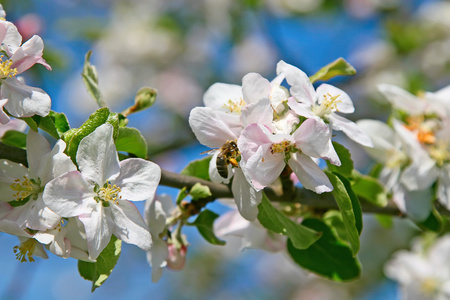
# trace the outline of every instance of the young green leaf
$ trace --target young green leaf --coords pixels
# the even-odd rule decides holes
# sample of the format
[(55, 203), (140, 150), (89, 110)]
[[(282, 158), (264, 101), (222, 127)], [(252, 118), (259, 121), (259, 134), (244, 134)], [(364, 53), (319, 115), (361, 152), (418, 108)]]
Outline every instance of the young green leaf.
[(87, 90), (95, 100), (99, 107), (106, 107), (106, 105), (101, 96), (101, 95), (98, 84), (98, 75), (95, 66), (91, 65), (90, 61), (90, 57), (92, 53), (92, 51), (88, 51), (86, 54), (82, 74), (81, 73), (82, 77), (84, 83)]
[(121, 151), (131, 153), (137, 156), (145, 159), (147, 155), (147, 144), (145, 139), (140, 132), (140, 131), (134, 128), (126, 127), (119, 127), (119, 134), (117, 139), (115, 143), (117, 151)]
[(325, 172), (334, 188), (332, 193), (338, 205), (342, 215), (344, 224), (347, 231), (347, 236), (354, 256), (358, 253), (360, 246), (359, 236), (362, 229), (362, 214), (358, 199), (351, 189), (350, 183), (342, 175), (335, 173)]
[(207, 180), (209, 181), (210, 180), (209, 173), (209, 164), (211, 159), (211, 156), (199, 160), (195, 160), (189, 163), (179, 174), (192, 176)]
[(27, 134), (26, 134), (22, 132), (13, 130), (8, 130), (3, 136), (0, 140), (5, 144), (10, 146), (24, 149), (26, 148), (26, 144)]
[(213, 229), (213, 225), (214, 221), (219, 215), (209, 210), (206, 209), (201, 212), (193, 223), (187, 224), (190, 225), (196, 226), (199, 232), (205, 240), (212, 244), (217, 245), (225, 245), (225, 241), (219, 239), (214, 233)]
[(92, 281), (92, 287), (91, 291), (94, 292), (96, 288), (100, 287), (105, 281), (109, 276), (117, 263), (121, 252), (121, 245), (122, 241), (118, 239), (113, 235), (112, 235), (111, 239), (107, 246), (100, 254), (95, 262), (78, 261), (78, 269), (80, 274), (83, 278), (87, 280)]
[(376, 179), (372, 177), (360, 174), (354, 170), (353, 174), (354, 174), (352, 182), (352, 188), (356, 195), (375, 205), (380, 207), (384, 207), (388, 204), (388, 200), (386, 192), (384, 186)]
[(259, 222), (267, 229), (276, 233), (285, 235), (291, 239), (295, 248), (302, 249), (306, 249), (316, 242), (321, 237), (321, 233), (315, 231), (293, 221), (283, 214), (272, 205), (267, 197), (263, 194), (262, 200), (258, 207), (259, 211), (258, 218)]
[(212, 195), (210, 190), (208, 186), (203, 185), (199, 183), (197, 183), (190, 189), (189, 193), (193, 199), (199, 199), (208, 197)]
[(311, 83), (321, 80), (322, 81), (326, 81), (334, 77), (343, 75), (344, 76), (352, 75), (356, 74), (355, 68), (351, 65), (343, 58), (338, 58), (338, 59), (325, 66), (319, 70), (316, 74), (310, 76)]
[(341, 162), (341, 166), (336, 166), (327, 161), (327, 166), (330, 172), (336, 172), (350, 178), (352, 176), (354, 167), (353, 160), (352, 162), (350, 151), (342, 145), (336, 142), (333, 142), (333, 145), (338, 155)]
[(313, 230), (322, 232), (322, 237), (308, 248), (303, 250), (296, 248), (289, 238), (287, 245), (288, 252), (294, 261), (303, 268), (320, 275), (336, 281), (346, 281), (358, 278), (361, 270), (360, 265), (356, 257), (354, 257), (351, 250), (343, 243), (336, 239), (329, 227), (319, 220), (315, 219), (305, 219), (302, 224), (307, 227)]
[(137, 93), (135, 98), (135, 102), (133, 106), (129, 107), (121, 113), (122, 115), (127, 116), (133, 113), (146, 109), (150, 107), (155, 103), (157, 94), (157, 90), (149, 87), (142, 87)]
[(421, 229), (425, 230), (429, 230), (435, 232), (440, 232), (443, 227), (443, 222), (442, 218), (439, 213), (434, 207), (433, 209), (428, 217), (424, 221), (420, 222), (416, 222), (416, 223)]

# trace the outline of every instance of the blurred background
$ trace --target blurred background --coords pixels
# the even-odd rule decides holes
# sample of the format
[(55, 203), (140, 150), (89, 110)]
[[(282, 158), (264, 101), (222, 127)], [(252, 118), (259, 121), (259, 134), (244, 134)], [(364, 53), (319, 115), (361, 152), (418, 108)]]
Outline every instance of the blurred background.
[[(350, 0), (165, 0), (2, 0), (8, 20), (15, 23), (25, 40), (35, 34), (41, 35), (45, 44), (44, 57), (54, 69), (50, 72), (40, 65), (27, 72), (27, 83), (42, 88), (52, 97), (52, 110), (66, 113), (72, 127), (78, 127), (98, 108), (84, 88), (80, 75), (86, 51), (93, 50), (91, 61), (97, 67), (101, 92), (111, 110), (119, 112), (131, 105), (139, 88), (149, 86), (158, 90), (157, 104), (147, 111), (130, 116), (129, 126), (138, 128), (147, 137), (150, 158), (165, 169), (177, 172), (207, 149), (197, 143), (187, 123), (190, 109), (202, 104), (202, 94), (214, 82), (239, 84), (246, 73), (256, 71), (270, 80), (275, 76), (276, 62), (283, 60), (300, 68), (310, 75), (337, 58), (342, 56), (355, 67), (358, 73), (354, 77), (336, 78), (330, 82), (349, 92), (357, 112), (348, 118), (355, 120), (363, 118), (386, 119), (390, 108), (375, 88), (378, 83), (388, 83), (400, 86), (414, 93), (423, 90), (433, 91), (450, 83), (450, 1)], [(66, 260), (53, 256), (48, 260), (37, 259), (34, 263), (21, 263), (15, 259), (12, 249), (19, 241), (14, 237), (0, 234), (1, 249), (0, 299), (267, 299), (395, 299), (399, 296), (396, 284), (383, 276), (383, 264), (394, 250), (409, 247), (410, 238), (420, 232), (406, 220), (395, 219), (389, 228), (381, 226), (376, 216), (368, 215), (365, 219), (360, 257), (363, 272), (360, 280), (348, 283), (337, 283), (318, 278), (297, 268), (282, 254), (271, 254), (256, 250), (241, 252), (239, 240), (230, 240), (225, 247), (207, 245), (194, 229), (185, 231), (191, 244), (185, 269), (180, 272), (166, 270), (159, 284), (151, 284), (151, 273), (143, 252), (136, 247), (123, 244), (122, 256), (109, 279), (94, 294), (90, 294), (90, 283), (78, 275), (75, 259)], [(372, 163), (357, 146), (338, 134), (336, 139), (350, 148), (357, 168), (364, 173)], [(175, 195), (177, 190), (161, 187), (158, 191)], [(219, 204), (210, 208), (218, 213), (224, 210)]]

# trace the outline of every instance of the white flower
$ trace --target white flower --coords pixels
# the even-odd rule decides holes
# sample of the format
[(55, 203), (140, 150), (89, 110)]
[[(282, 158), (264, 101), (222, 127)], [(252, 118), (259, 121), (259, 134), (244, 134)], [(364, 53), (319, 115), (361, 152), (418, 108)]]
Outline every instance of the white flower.
[[(325, 123), (324, 120), (328, 122), (332, 129), (342, 131), (351, 139), (364, 146), (371, 147), (372, 143), (369, 137), (359, 129), (357, 125), (349, 120), (337, 114), (336, 112), (347, 114), (354, 112), (353, 104), (349, 96), (343, 91), (329, 84), (322, 84), (315, 90), (308, 77), (304, 72), (297, 68), (282, 61), (277, 64), (277, 73), (285, 75), (287, 82), (291, 85), (290, 92), (293, 97), (288, 100), (288, 106), (299, 115), (309, 118), (315, 118)], [(334, 164), (338, 164), (339, 159), (335, 156), (332, 161)], [(334, 148), (330, 148), (334, 151)]]
[(6, 218), (15, 221), (19, 227), (37, 230), (45, 230), (56, 227), (61, 217), (49, 209), (45, 204), (43, 200), (43, 194), (44, 188), (49, 181), (58, 176), (66, 172), (76, 170), (75, 166), (67, 155), (63, 153), (66, 146), (63, 140), (59, 140), (52, 150), (46, 139), (38, 133), (30, 129), (27, 138), (27, 159), (29, 167), (27, 168), (22, 165), (4, 159), (0, 160), (0, 192), (2, 195), (2, 201), (27, 200), (25, 204), (13, 208)]
[(426, 299), (445, 300), (450, 299), (450, 236), (446, 235), (438, 239), (431, 247), (426, 250), (424, 241), (419, 241), (415, 243), (411, 252), (403, 250), (395, 253), (393, 257), (385, 266), (385, 274), (392, 279), (398, 281), (400, 285), (402, 293), (402, 299), (407, 300), (419, 300)]
[(96, 259), (109, 242), (112, 234), (118, 238), (128, 243), (134, 244), (147, 251), (151, 248), (151, 236), (143, 219), (136, 207), (131, 201), (142, 201), (153, 197), (161, 175), (160, 169), (155, 163), (135, 158), (129, 159), (119, 162), (113, 139), (113, 127), (109, 124), (103, 124), (80, 142), (76, 158), (80, 171), (69, 172), (49, 182), (44, 193), (44, 201), (54, 211), (64, 217), (78, 217), (85, 227), (89, 253), (91, 259)]

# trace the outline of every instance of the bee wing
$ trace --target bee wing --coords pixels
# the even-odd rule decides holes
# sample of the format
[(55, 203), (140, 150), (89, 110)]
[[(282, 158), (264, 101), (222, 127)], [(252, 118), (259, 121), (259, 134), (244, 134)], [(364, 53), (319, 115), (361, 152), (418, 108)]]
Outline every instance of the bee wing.
[(212, 149), (210, 150), (204, 151), (199, 154), (205, 154), (212, 155), (219, 149)]

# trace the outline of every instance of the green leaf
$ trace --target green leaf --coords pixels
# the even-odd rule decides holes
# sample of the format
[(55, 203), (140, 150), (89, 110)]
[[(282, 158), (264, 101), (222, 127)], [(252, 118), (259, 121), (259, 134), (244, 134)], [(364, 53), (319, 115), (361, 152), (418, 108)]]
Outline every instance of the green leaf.
[(98, 75), (95, 66), (91, 65), (90, 60), (89, 62), (92, 51), (88, 51), (85, 57), (85, 60), (82, 73), (82, 78), (84, 83), (87, 90), (95, 100), (99, 107), (106, 107), (106, 105), (101, 96), (101, 95), (98, 84)]
[(333, 142), (333, 145), (338, 155), (341, 162), (341, 166), (336, 166), (332, 164), (328, 161), (326, 161), (328, 168), (330, 172), (336, 172), (350, 178), (353, 174), (354, 165), (351, 156), (350, 152), (347, 148), (340, 144), (336, 142)]
[(262, 200), (258, 207), (259, 211), (258, 218), (259, 222), (267, 229), (276, 233), (285, 235), (291, 239), (294, 246), (299, 249), (305, 249), (309, 247), (319, 239), (322, 233), (310, 229), (302, 225), (296, 223), (283, 214), (272, 205), (264, 193), (263, 194)]
[(22, 132), (13, 130), (10, 130), (5, 133), (1, 139), (1, 141), (5, 144), (10, 146), (24, 149), (26, 148), (26, 144), (27, 134), (26, 134)]
[(43, 117), (36, 115), (31, 117), (36, 125), (38, 127), (50, 134), (50, 135), (56, 139), (60, 139), (63, 133), (69, 130), (70, 128), (67, 118), (64, 113), (59, 113), (52, 111), (45, 117)]
[(362, 230), (362, 212), (357, 198), (351, 189), (350, 183), (342, 175), (335, 173), (325, 172), (334, 188), (332, 193), (338, 205), (342, 215), (344, 224), (347, 231), (347, 236), (354, 256), (358, 253), (360, 246), (359, 236)]
[(185, 175), (192, 176), (207, 180), (209, 181), (210, 180), (209, 173), (209, 164), (211, 159), (211, 155), (207, 157), (199, 160), (195, 160), (189, 163), (180, 173), (180, 174)]
[(176, 202), (177, 206), (181, 204), (181, 201), (185, 199), (189, 194), (188, 195), (187, 188), (185, 187), (183, 187), (179, 192), (177, 196)]
[(195, 183), (190, 190), (189, 193), (192, 197), (194, 199), (200, 199), (208, 197), (212, 195), (210, 190), (208, 186), (203, 185), (199, 183)]
[(146, 159), (147, 154), (147, 144), (145, 139), (140, 132), (140, 131), (134, 128), (126, 127), (119, 127), (119, 134), (117, 139), (115, 142), (117, 151), (122, 151), (134, 154), (138, 157)]
[(150, 107), (155, 103), (157, 94), (157, 90), (149, 87), (143, 87), (137, 92), (134, 105), (128, 108), (121, 113), (122, 115), (127, 116), (131, 114), (139, 111), (144, 110)]
[(357, 74), (355, 68), (351, 65), (343, 58), (338, 58), (338, 59), (320, 69), (317, 73), (310, 77), (311, 84), (319, 80), (326, 81), (334, 77), (343, 75), (345, 76)]
[(36, 124), (36, 122), (30, 117), (25, 118), (21, 119), (24, 120), (31, 129), (37, 132), (38, 130), (38, 124)]
[(336, 237), (343, 241), (347, 241), (348, 240), (348, 236), (341, 212), (337, 210), (332, 210), (328, 211), (323, 215), (322, 220), (333, 232)]
[(289, 238), (287, 245), (288, 252), (295, 262), (302, 267), (317, 274), (336, 281), (346, 281), (358, 278), (360, 275), (361, 269), (357, 258), (352, 255), (352, 251), (343, 243), (336, 239), (329, 227), (319, 220), (315, 219), (305, 219), (302, 224), (307, 227), (313, 230), (322, 232), (322, 236), (316, 243), (312, 244), (309, 248), (302, 250), (295, 247)]
[(386, 229), (391, 229), (393, 225), (393, 220), (392, 216), (379, 214), (376, 214), (375, 217), (381, 226)]
[(423, 230), (429, 230), (435, 232), (440, 232), (443, 227), (443, 222), (442, 218), (439, 213), (434, 207), (433, 209), (428, 217), (424, 221), (415, 223)]
[(68, 144), (66, 149), (67, 153), (71, 158), (74, 163), (76, 163), (76, 155), (80, 141), (85, 137), (94, 131), (98, 127), (107, 122), (110, 112), (108, 108), (102, 108), (94, 112), (85, 123), (81, 125), (81, 127), (77, 129), (69, 132), (71, 136), (70, 140), (65, 139)]
[(83, 278), (87, 280), (92, 281), (92, 287), (91, 291), (94, 292), (94, 290), (102, 285), (109, 276), (117, 263), (121, 252), (121, 245), (122, 241), (118, 239), (113, 235), (112, 235), (111, 239), (107, 246), (100, 254), (95, 262), (78, 261), (78, 269), (80, 274)]
[(375, 205), (380, 207), (384, 207), (388, 204), (388, 200), (386, 192), (384, 187), (382, 183), (378, 180), (372, 177), (360, 174), (354, 170), (354, 174), (352, 182), (352, 188), (356, 195)]
[(194, 222), (189, 224), (190, 225), (196, 226), (199, 232), (205, 240), (212, 244), (217, 245), (225, 245), (225, 241), (221, 240), (215, 236), (213, 229), (213, 224), (215, 220), (219, 215), (209, 210), (205, 209), (198, 216)]
[(71, 129), (67, 118), (65, 114), (63, 113), (59, 113), (52, 111), (50, 111), (49, 115), (52, 119), (55, 127), (60, 136), (64, 133)]

